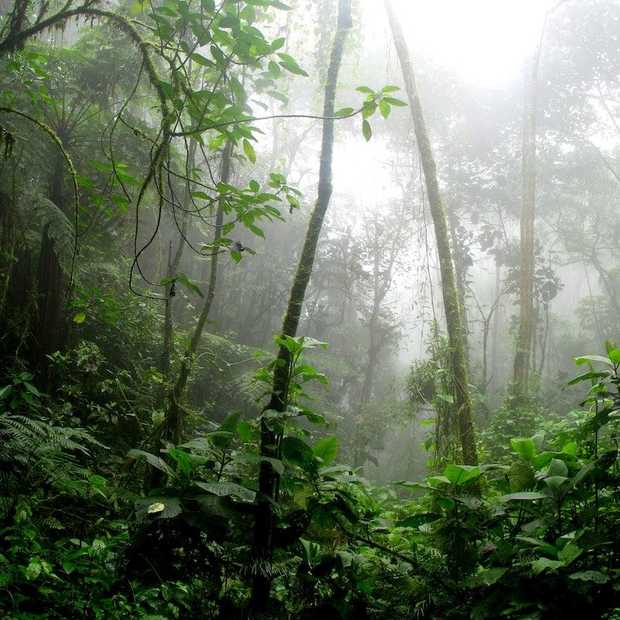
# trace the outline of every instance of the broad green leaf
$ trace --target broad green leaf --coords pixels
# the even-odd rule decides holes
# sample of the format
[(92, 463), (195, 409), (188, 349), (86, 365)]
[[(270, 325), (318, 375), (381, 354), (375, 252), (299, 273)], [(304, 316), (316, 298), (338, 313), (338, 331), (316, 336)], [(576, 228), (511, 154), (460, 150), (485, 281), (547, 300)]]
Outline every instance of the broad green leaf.
[(534, 457), (536, 452), (536, 447), (534, 442), (532, 438), (514, 438), (510, 440), (512, 449), (520, 455), (523, 459), (527, 461), (531, 461)]
[(473, 466), (452, 464), (448, 464), (444, 470), (443, 474), (453, 485), (462, 485), (480, 477), (481, 471), (479, 466)]
[(593, 582), (599, 584), (604, 584), (609, 581), (609, 577), (603, 573), (599, 571), (591, 570), (581, 571), (570, 574), (569, 578), (574, 580), (587, 581)]
[(612, 348), (608, 350), (608, 355), (610, 360), (615, 364), (620, 364), (620, 348)]
[(235, 483), (224, 481), (218, 482), (195, 482), (195, 485), (211, 494), (221, 497), (233, 496), (245, 501), (254, 501), (255, 497), (255, 492), (240, 485)]
[(133, 449), (128, 452), (128, 457), (136, 459), (145, 459), (150, 465), (172, 477), (175, 475), (171, 468), (167, 465), (163, 459), (155, 455), (145, 451), (137, 449)]
[(565, 547), (558, 552), (558, 558), (566, 565), (571, 564), (575, 559), (581, 555), (583, 551), (578, 546), (573, 543), (568, 543)]
[(531, 563), (532, 569), (535, 575), (539, 574), (546, 570), (554, 571), (563, 566), (563, 562), (546, 558), (539, 558)]
[(86, 319), (86, 314), (83, 312), (79, 312), (75, 314), (73, 318), (73, 322), (77, 324), (82, 324)]
[(565, 462), (561, 459), (553, 458), (549, 464), (547, 471), (547, 476), (555, 476), (566, 477), (568, 473), (568, 468)]
[(312, 448), (304, 441), (297, 437), (285, 437), (282, 441), (281, 445), (282, 455), (285, 460), (301, 467), (304, 469), (313, 468), (314, 464), (314, 454)]
[(137, 500), (135, 503), (136, 514), (138, 519), (142, 519), (147, 515), (151, 515), (155, 518), (160, 519), (170, 519), (175, 517), (182, 513), (182, 506), (178, 497), (148, 497)]
[(336, 459), (339, 449), (339, 442), (336, 436), (331, 436), (329, 437), (325, 437), (321, 439), (313, 446), (313, 450), (315, 457), (321, 459), (323, 466), (328, 466)]

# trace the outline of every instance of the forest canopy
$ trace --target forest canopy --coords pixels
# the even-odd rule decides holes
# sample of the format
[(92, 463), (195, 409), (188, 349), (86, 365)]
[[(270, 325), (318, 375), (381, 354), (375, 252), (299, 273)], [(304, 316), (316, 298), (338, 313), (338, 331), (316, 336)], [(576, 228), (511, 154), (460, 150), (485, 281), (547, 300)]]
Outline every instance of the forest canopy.
[(0, 616), (8, 620), (61, 619), (488, 619), (620, 618), (620, 513), (618, 439), (620, 409), (620, 10), (617, 0), (437, 0), (433, 3), (388, 0), (3, 0), (0, 11)]

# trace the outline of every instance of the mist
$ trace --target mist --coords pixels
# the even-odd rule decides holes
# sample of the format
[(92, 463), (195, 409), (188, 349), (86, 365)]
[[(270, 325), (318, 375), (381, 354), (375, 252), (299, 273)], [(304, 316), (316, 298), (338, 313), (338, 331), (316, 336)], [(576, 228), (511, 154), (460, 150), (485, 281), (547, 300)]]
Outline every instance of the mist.
[(491, 0), (412, 2), (405, 0), (169, 0), (153, 2), (5, 0), (0, 5), (0, 472), (0, 601), (6, 618), (332, 618), (552, 618), (582, 610), (591, 617), (615, 618), (618, 581), (617, 435), (620, 310), (620, 7), (615, 0)]

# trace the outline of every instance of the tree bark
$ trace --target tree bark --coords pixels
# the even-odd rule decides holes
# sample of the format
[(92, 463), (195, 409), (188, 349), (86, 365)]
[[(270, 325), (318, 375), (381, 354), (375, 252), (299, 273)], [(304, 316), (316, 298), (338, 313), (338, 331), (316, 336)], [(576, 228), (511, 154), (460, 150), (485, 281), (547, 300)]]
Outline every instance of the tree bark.
[(520, 266), (519, 289), (519, 327), (514, 364), (513, 381), (513, 396), (519, 400), (527, 398), (528, 392), (532, 351), (532, 343), (536, 328), (536, 319), (534, 311), (535, 255), (535, 226), (537, 179), (536, 173), (537, 139), (538, 78), (544, 39), (548, 20), (551, 14), (567, 0), (560, 0), (546, 13), (541, 29), (539, 41), (532, 60), (530, 77), (526, 75), (525, 88), (522, 166), (523, 176), (523, 191), (520, 224)]
[(535, 244), (536, 186), (536, 138), (537, 80), (540, 52), (540, 45), (532, 63), (532, 74), (526, 81), (524, 107), (523, 148), (522, 159), (523, 190), (520, 223), (520, 259), (519, 282), (519, 326), (513, 372), (514, 394), (517, 398), (525, 398), (528, 392), (532, 337), (535, 329), (534, 310)]
[(459, 436), (463, 462), (467, 464), (478, 464), (472, 413), (472, 406), (469, 390), (467, 359), (465, 349), (465, 332), (456, 281), (455, 269), (450, 242), (446, 213), (442, 203), (436, 171), (436, 167), (419, 97), (413, 67), (401, 27), (395, 14), (390, 0), (384, 0), (404, 79), (421, 160), (437, 244), (443, 297), (450, 352), (451, 369), (454, 383), (454, 398), (457, 411)]
[[(333, 43), (326, 81), (323, 111), (324, 115), (317, 200), (308, 227), (304, 244), (291, 290), (281, 334), (292, 337), (296, 336), (307, 287), (312, 273), (319, 237), (332, 192), (332, 169), (334, 134), (334, 114), (336, 90), (346, 37), (351, 25), (351, 0), (340, 0), (337, 28)], [(260, 615), (267, 610), (271, 583), (270, 572), (267, 568), (271, 561), (273, 542), (273, 508), (279, 476), (267, 461), (262, 461), (260, 468), (254, 537), (255, 573), (253, 584), (251, 605), (253, 613)], [(280, 346), (275, 367), (271, 398), (266, 408), (281, 412), (286, 410), (289, 372), (291, 362), (289, 350)], [(263, 457), (278, 458), (278, 437), (263, 420), (261, 424), (260, 453)]]

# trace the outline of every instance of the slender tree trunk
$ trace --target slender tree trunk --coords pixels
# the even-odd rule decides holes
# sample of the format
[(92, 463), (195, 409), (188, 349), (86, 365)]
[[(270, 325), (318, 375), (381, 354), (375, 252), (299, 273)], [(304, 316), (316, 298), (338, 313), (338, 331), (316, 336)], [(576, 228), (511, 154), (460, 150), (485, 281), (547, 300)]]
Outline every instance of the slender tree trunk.
[(462, 257), (457, 236), (457, 227), (458, 221), (453, 209), (450, 209), (447, 213), (453, 252), (457, 292), (460, 306), (463, 328), (463, 340), (466, 359), (469, 367), (470, 358), (469, 341), (469, 325), (466, 301), (467, 279), (467, 268)]
[[(340, 0), (337, 26), (326, 81), (323, 113), (324, 117), (317, 200), (308, 227), (304, 244), (290, 295), (282, 329), (282, 335), (296, 336), (305, 295), (312, 271), (319, 237), (332, 192), (332, 169), (334, 134), (334, 121), (330, 119), (334, 114), (336, 90), (346, 37), (351, 25), (351, 0)], [(273, 502), (276, 497), (278, 475), (267, 461), (262, 461), (260, 469), (254, 537), (254, 550), (256, 566), (252, 592), (252, 611), (259, 615), (267, 610), (271, 582), (269, 567), (272, 555), (273, 529)], [(286, 410), (289, 372), (291, 360), (288, 349), (280, 347), (274, 373), (272, 394), (267, 409), (282, 411)], [(260, 451), (262, 456), (274, 458), (278, 456), (278, 437), (263, 420), (261, 424)]]
[(545, 367), (546, 358), (547, 352), (547, 345), (549, 337), (549, 327), (550, 329), (549, 320), (549, 304), (545, 302), (544, 307), (544, 332), (541, 347), (541, 356), (540, 365), (538, 371), (541, 381)]
[(489, 387), (494, 390), (497, 386), (498, 368), (499, 330), (502, 307), (500, 298), (501, 288), (501, 266), (496, 256), (495, 267), (495, 299), (497, 300), (497, 304), (493, 319), (492, 334), (491, 357), (491, 362), (492, 374)]
[[(183, 208), (181, 228), (181, 234), (173, 256), (171, 241), (168, 254), (168, 263), (166, 277), (170, 279), (176, 277), (182, 259), (189, 226), (189, 207), (191, 203), (191, 172), (194, 168), (195, 164), (196, 140), (191, 140), (188, 151), (186, 170), (187, 179), (185, 185), (182, 204)], [(173, 286), (169, 286), (165, 307), (163, 337), (162, 358), (160, 368), (167, 381), (169, 377), (174, 327), (173, 322), (173, 309), (175, 297)]]
[[(194, 357), (198, 349), (204, 328), (213, 303), (217, 281), (218, 265), (218, 253), (217, 244), (221, 237), (223, 222), (223, 205), (221, 200), (217, 206), (214, 236), (214, 242), (215, 248), (211, 257), (208, 287), (203, 307), (189, 344), (184, 354), (176, 381), (168, 396), (168, 411), (164, 425), (163, 437), (178, 445), (182, 440), (184, 423), (184, 419), (182, 402), (193, 363)], [(230, 182), (232, 151), (232, 142), (227, 142), (222, 155), (221, 182), (226, 183)]]
[(534, 314), (535, 246), (535, 230), (537, 175), (537, 118), (538, 96), (538, 78), (545, 33), (549, 16), (567, 0), (560, 0), (545, 15), (537, 48), (533, 56), (530, 75), (525, 77), (525, 88), (522, 166), (523, 174), (523, 190), (520, 226), (520, 266), (519, 289), (519, 328), (514, 363), (513, 382), (513, 394), (518, 399), (527, 398), (533, 337), (536, 330), (536, 322)]
[(523, 193), (520, 223), (520, 260), (519, 283), (519, 327), (517, 340), (513, 376), (515, 397), (526, 398), (528, 391), (532, 336), (535, 330), (534, 307), (535, 237), (536, 189), (536, 139), (537, 79), (540, 51), (540, 46), (533, 60), (531, 77), (526, 77), (524, 108), (523, 149), (522, 158)]
[(401, 27), (395, 14), (390, 0), (384, 0), (392, 32), (404, 79), (416, 135), (435, 232), (440, 266), (441, 280), (449, 344), (459, 431), (463, 462), (467, 464), (477, 464), (477, 455), (472, 415), (472, 406), (469, 390), (468, 368), (465, 347), (465, 333), (457, 289), (455, 269), (451, 248), (446, 215), (441, 199), (436, 171), (436, 167), (417, 89), (413, 67)]

